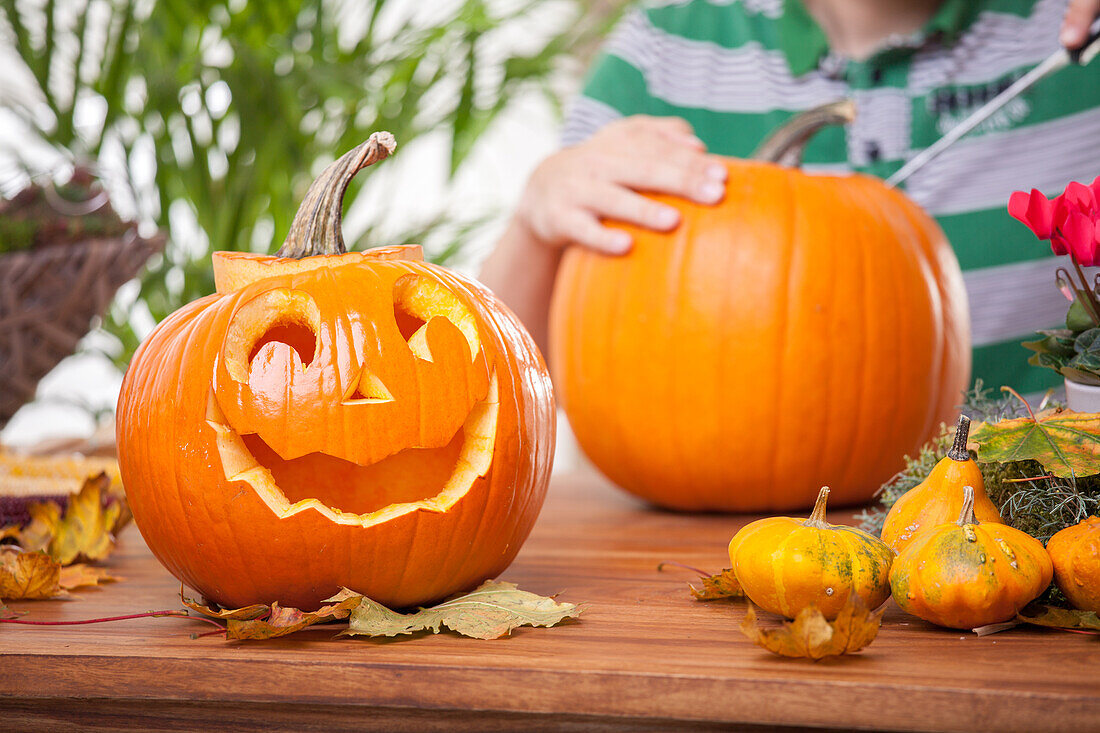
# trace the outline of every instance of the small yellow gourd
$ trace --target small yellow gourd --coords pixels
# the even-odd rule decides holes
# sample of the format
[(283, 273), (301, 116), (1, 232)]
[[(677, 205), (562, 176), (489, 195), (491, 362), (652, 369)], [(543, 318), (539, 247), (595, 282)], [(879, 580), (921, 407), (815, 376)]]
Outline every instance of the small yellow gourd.
[(802, 609), (812, 603), (830, 620), (834, 619), (854, 592), (870, 610), (879, 607), (889, 595), (888, 573), (894, 553), (874, 536), (857, 528), (826, 523), (826, 504), (830, 489), (823, 487), (820, 491), (811, 516), (805, 520), (788, 517), (774, 517), (757, 520), (743, 527), (732, 539), (729, 546), (730, 561), (738, 582), (748, 598), (763, 609), (792, 618)]
[(1039, 541), (1021, 531), (1000, 523), (979, 523), (974, 517), (974, 489), (968, 486), (963, 489), (963, 507), (957, 521), (926, 529), (918, 534), (895, 559), (890, 574), (890, 582), (895, 602), (905, 611), (929, 622), (950, 628), (969, 629), (1013, 619), (1021, 608), (1039, 595), (1049, 586), (1053, 573), (1050, 556)]
[(971, 486), (974, 492), (974, 514), (980, 522), (1004, 523), (999, 512), (986, 493), (980, 469), (967, 450), (970, 421), (966, 415), (959, 416), (952, 448), (923, 481), (900, 497), (888, 511), (880, 536), (883, 542), (899, 554), (921, 529), (952, 522), (958, 517), (962, 506), (963, 486)]
[(1100, 517), (1091, 516), (1077, 524), (1063, 529), (1054, 535), (1046, 546), (1054, 568), (1054, 579), (1059, 588), (1076, 608), (1100, 613)]

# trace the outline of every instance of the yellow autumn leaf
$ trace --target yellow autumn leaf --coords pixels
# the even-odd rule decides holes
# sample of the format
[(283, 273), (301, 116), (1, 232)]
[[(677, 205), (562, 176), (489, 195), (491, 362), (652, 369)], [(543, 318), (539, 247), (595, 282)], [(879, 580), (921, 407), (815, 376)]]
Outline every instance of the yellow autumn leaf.
[(72, 590), (78, 588), (96, 586), (105, 583), (119, 581), (119, 577), (110, 575), (107, 569), (83, 564), (75, 564), (61, 568), (59, 579), (59, 586), (66, 590)]
[(64, 513), (56, 502), (48, 501), (29, 505), (30, 522), (22, 528), (5, 528), (4, 535), (15, 539), (22, 549), (31, 552), (42, 550), (64, 566), (79, 560), (102, 560), (114, 549), (114, 530), (122, 513), (122, 506), (118, 501), (104, 502), (104, 496), (109, 484), (109, 478), (103, 473), (86, 479), (79, 492), (71, 496)]
[(784, 622), (779, 628), (763, 628), (758, 625), (755, 606), (751, 603), (740, 630), (755, 644), (781, 656), (818, 660), (825, 657), (854, 653), (867, 646), (876, 638), (884, 611), (870, 612), (854, 593), (833, 622), (827, 621), (818, 609), (812, 604), (802, 609), (792, 622)]
[(745, 594), (738, 582), (732, 569), (725, 569), (719, 573), (709, 576), (702, 577), (700, 588), (689, 583), (689, 588), (693, 596), (700, 601), (707, 601), (728, 598), (743, 598)]
[(47, 554), (43, 552), (27, 552), (5, 551), (0, 553), (0, 598), (11, 600), (36, 600), (47, 599), (68, 594), (60, 585), (61, 566)]

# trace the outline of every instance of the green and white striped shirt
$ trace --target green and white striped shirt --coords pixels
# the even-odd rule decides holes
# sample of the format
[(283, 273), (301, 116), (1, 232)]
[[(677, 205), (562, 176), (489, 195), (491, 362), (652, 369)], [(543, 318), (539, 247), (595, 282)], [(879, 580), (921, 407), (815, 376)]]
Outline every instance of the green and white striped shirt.
[[(886, 178), (905, 161), (1058, 48), (1058, 34), (1067, 0), (945, 0), (924, 29), (914, 35), (893, 37), (868, 60), (857, 62), (830, 51), (824, 34), (798, 0), (684, 0), (647, 5), (628, 14), (608, 41), (567, 118), (562, 142), (574, 144), (617, 117), (636, 114), (684, 117), (713, 153), (745, 157), (771, 131), (794, 113), (844, 96), (856, 100), (859, 116), (847, 130), (830, 129), (817, 136), (806, 149), (805, 169), (826, 172), (858, 171)], [(1056, 373), (1026, 364), (1028, 353), (1018, 344), (1025, 336), (1063, 321), (1068, 304), (1054, 284), (1054, 269), (1065, 261), (1051, 257), (1049, 248), (1005, 212), (1011, 191), (1036, 187), (1053, 196), (1072, 180), (1089, 182), (1100, 173), (1100, 64), (1065, 69), (1041, 82), (907, 180), (906, 192), (938, 220), (957, 253), (969, 293), (974, 344), (974, 375), (990, 386), (1009, 384), (1024, 392), (1036, 392), (1059, 381)]]

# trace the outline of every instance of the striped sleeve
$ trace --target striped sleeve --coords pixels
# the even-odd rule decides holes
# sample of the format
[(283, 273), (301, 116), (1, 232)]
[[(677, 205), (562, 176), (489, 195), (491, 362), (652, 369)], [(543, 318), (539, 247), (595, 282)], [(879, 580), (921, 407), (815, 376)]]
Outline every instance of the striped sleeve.
[(643, 10), (635, 9), (624, 16), (608, 39), (591, 69), (583, 89), (569, 107), (561, 137), (561, 145), (571, 145), (584, 141), (605, 125), (621, 117), (645, 113), (648, 107), (649, 93), (641, 70), (630, 61), (636, 50), (644, 48), (646, 23)]

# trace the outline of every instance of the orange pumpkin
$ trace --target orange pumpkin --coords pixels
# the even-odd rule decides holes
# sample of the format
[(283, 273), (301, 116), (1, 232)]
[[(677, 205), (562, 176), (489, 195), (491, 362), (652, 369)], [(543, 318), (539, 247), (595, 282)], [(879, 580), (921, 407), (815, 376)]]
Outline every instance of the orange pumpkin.
[(1062, 529), (1051, 538), (1046, 548), (1053, 562), (1055, 583), (1076, 608), (1100, 613), (1100, 517), (1090, 516), (1079, 523)]
[(393, 608), (428, 603), (499, 574), (509, 565), (534, 523), (546, 490), (554, 445), (554, 408), (549, 377), (533, 342), (514, 317), (486, 289), (452, 272), (423, 262), (419, 246), (392, 247), (346, 254), (339, 228), (343, 191), (355, 172), (392, 150), (392, 136), (378, 134), (331, 166), (313, 186), (294, 221), (281, 258), (222, 252), (214, 255), (218, 293), (187, 305), (164, 321), (139, 349), (124, 379), (118, 407), (119, 463), (135, 521), (155, 555), (177, 578), (215, 602), (232, 607), (273, 602), (310, 609), (345, 585)]
[[(769, 511), (809, 507), (823, 483), (838, 487), (832, 499), (840, 505), (864, 501), (952, 416), (958, 396), (969, 380), (970, 353), (968, 308), (960, 268), (939, 226), (904, 195), (867, 176), (810, 175), (763, 160), (729, 160), (725, 203), (710, 207), (663, 195), (655, 198), (681, 211), (681, 225), (669, 234), (627, 227), (635, 242), (630, 254), (616, 258), (573, 247), (563, 257), (552, 300), (550, 359), (559, 396), (585, 454), (616, 484), (654, 503), (683, 510)], [(762, 148), (770, 162), (796, 159), (804, 142), (822, 124), (851, 119), (851, 105), (840, 104), (797, 118)]]
[(935, 624), (949, 628), (970, 629), (1014, 619), (1021, 608), (1038, 596), (1049, 586), (1053, 573), (1051, 558), (1040, 542), (1024, 532), (1000, 523), (981, 523), (974, 516), (974, 491), (969, 485), (963, 488), (962, 508), (958, 520), (922, 530), (907, 544), (894, 561), (888, 576), (894, 600), (902, 610)]
[(897, 553), (901, 552), (919, 531), (950, 522), (957, 518), (962, 508), (964, 487), (971, 486), (974, 493), (974, 513), (977, 520), (982, 522), (1003, 523), (999, 511), (987, 495), (981, 470), (968, 451), (967, 444), (970, 422), (967, 416), (959, 415), (953, 447), (937, 464), (924, 480), (897, 499), (886, 516), (880, 535), (881, 540)]

